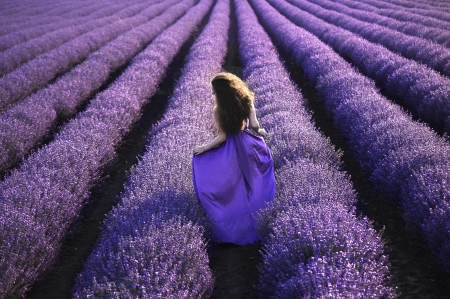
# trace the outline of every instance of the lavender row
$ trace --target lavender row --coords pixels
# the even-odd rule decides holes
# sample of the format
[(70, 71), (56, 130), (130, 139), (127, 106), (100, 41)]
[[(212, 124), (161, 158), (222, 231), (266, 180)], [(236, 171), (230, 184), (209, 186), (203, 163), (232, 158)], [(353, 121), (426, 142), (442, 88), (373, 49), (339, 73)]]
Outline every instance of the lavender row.
[(440, 11), (448, 12), (449, 10), (448, 3), (446, 3), (442, 1), (440, 1), (439, 5), (435, 5), (438, 3), (431, 1), (411, 1), (397, 0), (390, 1), (390, 3), (397, 5), (399, 5), (406, 8), (415, 8), (427, 10)]
[[(90, 7), (83, 7), (79, 9), (84, 11), (87, 16), (79, 17), (60, 16), (58, 22), (50, 22), (41, 26), (27, 26), (27, 22), (20, 26), (26, 26), (24, 29), (18, 32), (10, 32), (0, 38), (0, 50), (4, 51), (12, 47), (22, 43), (26, 43), (27, 41), (36, 43), (36, 38), (51, 32), (56, 31), (60, 33), (51, 35), (50, 37), (58, 39), (61, 45), (64, 41), (64, 33), (69, 34), (69, 36), (65, 39), (70, 39), (70, 34), (75, 35), (79, 31), (78, 35), (97, 27), (93, 27), (79, 26), (87, 22), (112, 15), (118, 11), (122, 10), (130, 5), (132, 3), (109, 5), (106, 8), (103, 2), (103, 9), (99, 10), (94, 10)], [(30, 49), (33, 53), (28, 54), (36, 56), (46, 51), (45, 44), (41, 42), (40, 46), (45, 48), (42, 50), (35, 46), (35, 49)], [(124, 18), (129, 15), (119, 13), (114, 19), (110, 20), (110, 23), (115, 21), (119, 18)], [(36, 21), (50, 19), (49, 16), (41, 16), (30, 21)], [(11, 70), (2, 65), (1, 76)], [(103, 21), (97, 24), (98, 27), (108, 24)], [(63, 20), (67, 21), (67, 24), (58, 24)], [(1, 31), (10, 29), (7, 25)], [(73, 27), (70, 32), (66, 27)], [(17, 51), (21, 49), (20, 47), (15, 49)], [(139, 1), (134, 1), (135, 5)], [(6, 64), (3, 60), (1, 64)], [(22, 48), (27, 45), (21, 45)]]
[(98, 12), (99, 9), (118, 4), (126, 4), (131, 5), (139, 2), (142, 3), (146, 0), (127, 0), (123, 1), (109, 0), (104, 0), (106, 1), (93, 3), (80, 1), (73, 6), (68, 2), (64, 1), (60, 1), (61, 3), (50, 4), (48, 8), (44, 8), (44, 4), (40, 4), (37, 8), (33, 8), (29, 5), (25, 6), (31, 10), (36, 9), (42, 9), (42, 13), (31, 16), (28, 16), (23, 13), (24, 9), (17, 8), (22, 12), (16, 15), (7, 15), (0, 20), (0, 35), (3, 35), (3, 31), (9, 28), (12, 30), (4, 34), (17, 31), (17, 27), (22, 27), (19, 29), (23, 29), (30, 23), (29, 27), (35, 25), (51, 24), (56, 21), (67, 20), (75, 18), (81, 18), (95, 15), (99, 18), (106, 15)]
[[(208, 23), (189, 52), (180, 78), (168, 103), (168, 107), (162, 119), (150, 132), (146, 151), (129, 177), (119, 203), (107, 217), (97, 244), (85, 264), (85, 268), (76, 281), (73, 298), (86, 298), (93, 294), (109, 298), (114, 296), (126, 297), (132, 292), (135, 297), (164, 298), (208, 298), (213, 288), (212, 273), (208, 266), (208, 257), (205, 250), (207, 244), (202, 235), (211, 236), (212, 232), (207, 216), (196, 198), (192, 185), (192, 170), (191, 163), (193, 147), (211, 138), (208, 128), (214, 121), (212, 117), (213, 101), (211, 93), (210, 81), (214, 74), (220, 71), (227, 49), (230, 9), (228, 0), (219, 0), (213, 9)], [(166, 241), (172, 236), (149, 236), (148, 230), (155, 226), (161, 229), (167, 229), (178, 238), (186, 232), (171, 231), (171, 223), (175, 218), (180, 223), (191, 227), (189, 234), (193, 239), (183, 242), (184, 247)], [(116, 268), (125, 268), (125, 262), (110, 256), (124, 251), (132, 262), (128, 271), (115, 271)], [(160, 249), (142, 255), (140, 249), (132, 246), (135, 242), (145, 242), (147, 247)], [(187, 265), (176, 273), (172, 270), (176, 264)], [(136, 279), (134, 273), (147, 273), (143, 279)], [(170, 270), (158, 274), (158, 268)], [(204, 6), (210, 6), (212, 1), (205, 1)], [(155, 266), (149, 264), (149, 260), (155, 261)], [(201, 259), (196, 258), (201, 253)]]
[(442, 262), (444, 268), (450, 272), (450, 224), (448, 220), (450, 216), (449, 200), (450, 196), (449, 174), (446, 170), (450, 165), (450, 145), (422, 123), (415, 122), (398, 107), (379, 94), (374, 82), (357, 73), (344, 59), (310, 33), (293, 24), (269, 5), (255, 0), (254, 3), (259, 15), (266, 15), (261, 20), (280, 46), (293, 55), (298, 64), (302, 68), (309, 83), (315, 87), (332, 117), (336, 126), (347, 139), (350, 146), (358, 158), (363, 169), (369, 173), (375, 186), (393, 198), (403, 209), (404, 217), (421, 232), (429, 248)]
[(343, 0), (339, 2), (349, 6), (355, 8), (367, 11), (374, 12), (380, 15), (392, 18), (397, 20), (420, 24), (433, 28), (440, 28), (445, 29), (449, 26), (448, 22), (425, 16), (421, 14), (415, 14), (404, 10), (392, 9), (381, 9), (374, 6), (372, 2), (365, 1)]
[[(0, 260), (0, 297), (13, 297), (22, 295), (41, 273), (50, 267), (58, 253), (60, 244), (72, 222), (79, 217), (80, 211), (89, 195), (89, 190), (97, 181), (104, 166), (115, 158), (115, 149), (139, 117), (141, 108), (156, 91), (168, 65), (201, 18), (198, 10), (177, 23), (176, 29), (167, 29), (133, 60), (130, 65), (111, 87), (96, 96), (86, 109), (64, 127), (51, 143), (33, 154), (17, 169), (0, 184), (0, 246), (2, 253)], [(192, 6), (194, 0), (185, 0), (180, 6)]]
[(274, 160), (285, 159), (284, 163), (276, 167), (277, 193), (274, 203), (263, 212), (258, 229), (263, 236), (263, 261), (258, 286), (259, 298), (320, 298), (324, 297), (341, 298), (388, 298), (393, 297), (393, 290), (386, 285), (388, 273), (387, 259), (383, 254), (383, 246), (380, 238), (366, 219), (358, 219), (351, 210), (357, 199), (348, 178), (330, 158), (321, 159), (317, 154), (311, 154), (310, 149), (324, 152), (335, 161), (339, 160), (339, 156), (326, 138), (315, 129), (310, 116), (302, 105), (304, 101), (287, 74), (269, 37), (258, 23), (255, 14), (247, 3), (236, 1), (240, 48), (240, 53), (244, 68), (243, 73), (251, 88), (255, 91), (257, 107), (263, 124), (268, 128), (271, 136), (267, 142), (271, 149), (281, 146), (280, 151), (274, 151)]
[[(258, 289), (261, 298), (392, 298), (396, 298), (393, 288), (386, 285), (386, 275), (388, 274), (387, 257), (382, 255), (383, 247), (379, 237), (373, 229), (368, 221), (355, 220), (355, 216), (348, 212), (340, 205), (325, 204), (321, 205), (307, 203), (303, 203), (296, 207), (291, 207), (285, 212), (279, 215), (273, 224), (273, 232), (264, 244), (263, 261)], [(306, 166), (294, 170), (303, 171), (311, 166)]]
[(417, 1), (412, 1), (410, 2), (417, 3), (421, 3), (434, 7), (438, 6), (437, 5), (446, 9), (446, 10), (450, 10), (450, 3), (444, 2), (445, 1), (423, 0), (419, 0)]
[[(106, 26), (94, 29), (64, 44), (60, 47), (43, 54), (0, 79), (0, 93), (1, 97), (0, 110), (4, 110), (5, 108), (31, 94), (37, 90), (43, 87), (58, 75), (67, 71), (74, 65), (78, 64), (90, 54), (100, 48), (108, 42), (116, 38), (121, 34), (130, 30), (134, 27), (148, 21), (148, 16), (153, 14), (148, 4), (139, 4), (128, 8), (122, 12), (130, 17), (120, 22), (113, 22)], [(110, 17), (112, 21), (115, 17)]]
[[(13, 14), (3, 11), (3, 17), (0, 22), (0, 26), (6, 25), (27, 21), (33, 20), (37, 18), (41, 18), (45, 16), (50, 17), (55, 16), (59, 16), (63, 14), (67, 14), (83, 6), (85, 7), (89, 5), (93, 7), (97, 6), (96, 4), (84, 3), (78, 3), (74, 4), (67, 2), (62, 3), (56, 3), (47, 5), (41, 4), (36, 7), (29, 7), (29, 5), (21, 4), (27, 8), (19, 7), (21, 6), (15, 8), (19, 10), (19, 14)], [(79, 16), (86, 15), (86, 12), (85, 12)]]
[(29, 20), (35, 17), (49, 13), (53, 10), (57, 10), (65, 8), (71, 10), (77, 6), (73, 3), (70, 3), (66, 1), (61, 1), (54, 3), (34, 3), (34, 4), (23, 2), (14, 3), (14, 5), (8, 8), (4, 7), (0, 8), (0, 14), (4, 17), (0, 22), (1, 26), (8, 23), (8, 21), (14, 21), (13, 17), (16, 17), (19, 22), (23, 19), (27, 19)]
[(40, 18), (32, 18), (34, 19), (27, 18), (21, 22), (19, 22), (9, 23), (4, 25), (0, 25), (0, 36), (5, 36), (3, 35), (11, 34), (24, 29), (34, 26), (40, 26), (57, 22), (63, 21), (65, 17), (55, 16), (46, 16), (48, 17)]
[[(333, 1), (320, 1), (320, 5), (325, 8), (337, 11), (353, 17), (365, 22), (374, 23), (399, 32), (402, 32), (408, 35), (417, 36), (445, 46), (450, 48), (450, 31), (440, 28), (433, 28), (410, 22), (399, 21), (392, 18), (382, 16), (373, 12), (352, 8), (346, 5), (353, 2), (350, 0), (342, 0), (338, 3)], [(318, 1), (311, 1), (317, 4), (319, 4)]]
[[(78, 25), (74, 24), (72, 26), (49, 32), (35, 39), (31, 39), (13, 46), (14, 43), (14, 35), (4, 37), (5, 43), (7, 47), (12, 46), (0, 54), (0, 71), (1, 81), (4, 81), (1, 87), (9, 89), (12, 97), (15, 97), (14, 88), (9, 81), (13, 81), (18, 79), (12, 79), (18, 72), (23, 76), (33, 77), (32, 71), (26, 71), (26, 68), (32, 68), (45, 69), (45, 65), (33, 65), (34, 62), (30, 61), (31, 66), (23, 65), (36, 57), (36, 61), (44, 59), (48, 56), (55, 55), (54, 53), (62, 52), (61, 55), (69, 48), (79, 49), (83, 52), (83, 47), (91, 47), (94, 51), (96, 48), (96, 43), (101, 43), (102, 39), (95, 35), (96, 32), (101, 32), (108, 29), (113, 32), (112, 28), (117, 27), (118, 19), (125, 19), (133, 17), (148, 6), (148, 4), (134, 4), (114, 13), (115, 9), (114, 7), (110, 15), (104, 18), (96, 19)], [(69, 60), (68, 64), (75, 64), (84, 57), (81, 56), (72, 62)], [(11, 43), (6, 41), (11, 38)], [(20, 70), (21, 65), (25, 70)], [(102, 32), (102, 36), (108, 35)], [(52, 63), (47, 61), (46, 63), (56, 64)]]
[(125, 64), (164, 29), (185, 13), (186, 8), (177, 6), (164, 12), (170, 6), (175, 4), (180, 0), (168, 0), (150, 7), (148, 16), (151, 20), (125, 33), (88, 56), (84, 62), (59, 78), (56, 82), (37, 92), (0, 114), (0, 172), (3, 172), (19, 161), (40, 142), (59, 120), (72, 116), (77, 112), (77, 107), (95, 93), (108, 78), (111, 73)]
[[(99, 5), (96, 3), (90, 3), (86, 1), (81, 1), (76, 3), (72, 3), (69, 1), (60, 1), (52, 3), (40, 3), (34, 7), (29, 4), (25, 3), (16, 3), (14, 10), (17, 12), (14, 14), (8, 13), (7, 11), (3, 11), (4, 16), (7, 18), (10, 16), (19, 18), (24, 17), (39, 17), (44, 15), (51, 16), (56, 16), (64, 14), (71, 13), (79, 8), (89, 6), (96, 7)], [(1, 21), (6, 24), (6, 18)]]
[[(112, 236), (97, 246), (97, 251), (101, 251), (107, 256), (97, 260), (92, 255), (88, 261), (88, 267), (92, 268), (83, 273), (86, 276), (90, 275), (88, 282), (77, 282), (72, 298), (80, 299), (89, 298), (168, 298), (172, 299), (191, 298), (208, 298), (211, 294), (214, 280), (212, 272), (208, 265), (208, 255), (206, 251), (206, 241), (202, 236), (204, 232), (201, 226), (177, 217), (166, 219), (159, 215), (143, 215), (139, 213), (133, 223), (143, 222), (144, 230), (135, 231), (125, 236)], [(109, 277), (103, 277), (97, 273), (103, 270), (108, 273)], [(109, 263), (106, 270), (105, 262)]]
[(72, 7), (74, 5), (65, 1), (48, 1), (36, 2), (32, 3), (24, 1), (14, 3), (10, 8), (5, 8), (1, 10), (2, 15), (9, 16), (7, 15), (26, 16), (32, 17), (34, 16), (45, 13), (52, 9), (55, 9), (55, 6), (64, 5), (69, 5)]
[[(276, 0), (268, 0), (293, 22), (309, 31), (331, 47), (343, 57), (350, 61), (365, 75), (375, 80), (378, 85), (383, 88), (390, 97), (399, 101), (411, 111), (417, 115), (423, 120), (431, 124), (440, 130), (450, 133), (450, 104), (447, 100), (450, 96), (450, 78), (441, 75), (425, 66), (391, 52), (382, 46), (372, 43), (348, 31), (328, 23), (302, 10), (307, 6), (308, 2), (301, 0), (290, 0), (301, 9), (287, 3)], [(448, 58), (441, 60), (441, 68), (450, 75), (450, 54), (442, 53)]]
[(385, 46), (387, 49), (419, 62), (445, 75), (450, 78), (450, 50), (446, 47), (433, 43), (421, 38), (414, 37), (374, 24), (369, 24), (348, 16), (342, 13), (338, 13), (321, 7), (325, 3), (329, 3), (329, 0), (311, 0), (319, 5), (309, 3), (312, 1), (298, 0), (290, 0), (290, 2), (303, 10), (320, 18), (327, 22), (345, 29), (353, 33), (357, 34), (371, 42)]
[(446, 12), (444, 10), (436, 9), (431, 10), (427, 9), (413, 8), (409, 8), (404, 6), (400, 4), (391, 3), (386, 1), (374, 0), (370, 0), (366, 1), (362, 0), (362, 2), (367, 2), (372, 5), (378, 8), (383, 9), (387, 9), (396, 10), (400, 12), (410, 12), (414, 14), (421, 15), (433, 18), (442, 20), (448, 22), (450, 19), (450, 15)]
[[(4, 51), (18, 44), (23, 43), (54, 31), (73, 26), (79, 26), (90, 21), (109, 16), (129, 6), (129, 3), (125, 3), (113, 5), (109, 5), (105, 7), (105, 2), (94, 7), (88, 6), (78, 9), (86, 12), (87, 16), (79, 17), (59, 17), (49, 18), (48, 16), (44, 16), (34, 19), (30, 22), (24, 22), (19, 24), (13, 24), (9, 26), (4, 26), (0, 27), (0, 35), (4, 35), (0, 39), (0, 51)], [(38, 22), (41, 22), (46, 21), (44, 24), (37, 26)], [(10, 30), (14, 28), (21, 30)]]
[(7, 35), (5, 34), (10, 34), (16, 31), (21, 30), (27, 27), (41, 25), (63, 20), (63, 17), (57, 16), (47, 16), (47, 18), (35, 17), (26, 17), (28, 16), (17, 17), (11, 16), (11, 19), (14, 19), (14, 21), (10, 20), (6, 22), (3, 22), (3, 18), (0, 22), (0, 36)]

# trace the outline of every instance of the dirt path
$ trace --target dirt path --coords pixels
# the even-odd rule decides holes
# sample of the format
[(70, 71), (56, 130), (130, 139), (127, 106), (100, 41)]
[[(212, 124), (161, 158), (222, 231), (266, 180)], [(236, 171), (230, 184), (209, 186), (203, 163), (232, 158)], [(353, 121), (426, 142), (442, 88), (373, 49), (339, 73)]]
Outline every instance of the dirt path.
[(254, 287), (258, 281), (258, 274), (257, 266), (260, 262), (261, 258), (259, 251), (261, 248), (261, 243), (255, 243), (250, 245), (240, 246), (232, 244), (220, 244), (216, 243), (211, 245), (209, 252), (210, 256), (210, 266), (216, 278), (216, 284), (211, 299), (247, 299), (256, 298), (256, 291)]

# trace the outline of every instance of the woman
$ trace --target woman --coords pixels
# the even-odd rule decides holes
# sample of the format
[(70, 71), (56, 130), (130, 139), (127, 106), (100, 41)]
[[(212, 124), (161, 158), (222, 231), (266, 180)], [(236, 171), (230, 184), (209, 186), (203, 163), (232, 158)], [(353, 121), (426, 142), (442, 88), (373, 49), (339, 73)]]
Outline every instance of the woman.
[(206, 211), (210, 216), (216, 231), (216, 236), (213, 241), (226, 242), (242, 245), (256, 242), (260, 238), (255, 229), (257, 212), (273, 200), (275, 193), (275, 182), (272, 157), (263, 139), (267, 134), (264, 129), (260, 128), (253, 103), (254, 95), (243, 81), (231, 73), (221, 72), (214, 76), (211, 82), (216, 102), (214, 109), (215, 122), (218, 134), (212, 141), (193, 150), (193, 182), (196, 195)]

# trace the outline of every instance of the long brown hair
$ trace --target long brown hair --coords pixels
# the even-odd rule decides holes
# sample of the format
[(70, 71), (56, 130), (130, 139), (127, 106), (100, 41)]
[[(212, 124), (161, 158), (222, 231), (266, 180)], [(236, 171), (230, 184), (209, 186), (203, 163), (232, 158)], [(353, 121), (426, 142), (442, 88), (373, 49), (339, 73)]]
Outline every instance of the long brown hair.
[(218, 128), (229, 134), (234, 134), (238, 133), (245, 128), (246, 120), (250, 114), (250, 110), (254, 100), (254, 94), (242, 80), (234, 74), (225, 72), (220, 72), (214, 76), (211, 82), (213, 89), (216, 94), (216, 101), (215, 112), (220, 128)]

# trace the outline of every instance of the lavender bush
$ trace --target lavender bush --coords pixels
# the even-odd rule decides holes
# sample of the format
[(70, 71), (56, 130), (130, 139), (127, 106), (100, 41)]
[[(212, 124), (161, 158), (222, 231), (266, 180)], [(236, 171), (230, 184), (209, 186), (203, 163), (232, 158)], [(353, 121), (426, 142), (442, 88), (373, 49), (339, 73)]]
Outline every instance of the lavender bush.
[[(433, 8), (434, 10), (436, 7), (436, 2), (432, 0), (419, 0), (416, 2), (424, 3), (424, 4), (429, 6)], [(450, 12), (450, 7), (449, 3), (444, 2), (440, 1), (439, 4), (442, 9), (448, 12)]]
[(383, 46), (395, 53), (401, 54), (403, 56), (421, 63), (449, 77), (450, 77), (450, 50), (446, 47), (421, 38), (415, 37), (374, 24), (368, 24), (346, 15), (342, 13), (338, 13), (321, 7), (324, 3), (328, 3), (328, 0), (312, 0), (320, 5), (313, 4), (308, 1), (300, 0), (289, 0), (292, 4), (313, 15), (327, 22), (340, 27), (358, 35), (369, 41)]
[[(45, 3), (45, 1), (38, 3), (32, 3), (25, 1), (18, 1), (7, 8), (5, 4), (1, 8), (1, 14), (6, 18), (1, 20), (0, 25), (1, 26), (9, 23), (6, 21), (11, 21), (16, 24), (38, 18), (44, 15), (51, 17), (64, 15), (73, 17), (77, 16), (87, 15), (90, 13), (83, 10), (88, 6), (92, 7), (91, 13), (92, 12), (101, 7), (94, 3), (90, 3), (85, 1), (81, 1), (77, 4), (65, 1), (55, 1), (52, 3)], [(12, 21), (14, 17), (16, 17), (16, 21)], [(84, 12), (80, 15), (79, 11)]]
[(360, 20), (360, 21), (377, 24), (399, 32), (402, 32), (408, 35), (417, 36), (448, 47), (450, 46), (450, 32), (442, 28), (433, 28), (410, 22), (399, 21), (393, 18), (382, 16), (374, 12), (352, 8), (345, 5), (353, 2), (350, 0), (343, 0), (338, 3), (333, 1), (328, 1), (314, 0), (313, 2), (325, 8), (333, 10), (342, 13)]
[[(343, 298), (363, 297), (368, 298), (394, 298), (394, 290), (386, 285), (389, 272), (387, 258), (383, 254), (383, 246), (381, 240), (367, 219), (357, 219), (352, 208), (357, 199), (348, 177), (339, 170), (339, 154), (334, 151), (328, 140), (315, 129), (310, 117), (303, 106), (303, 99), (290, 80), (269, 37), (258, 23), (256, 16), (248, 4), (236, 1), (241, 60), (244, 66), (244, 76), (255, 93), (257, 99), (256, 103), (262, 123), (269, 131), (268, 145), (272, 148), (279, 147), (279, 151), (273, 150), (274, 160), (284, 162), (277, 164), (275, 171), (277, 186), (277, 193), (273, 204), (261, 212), (258, 229), (263, 238), (263, 260), (258, 286), (258, 293), (261, 298), (299, 298), (303, 297), (316, 298), (320, 297)], [(320, 149), (321, 154), (312, 154), (311, 148)]]
[[(85, 110), (63, 128), (52, 143), (36, 152), (0, 184), (0, 202), (9, 209), (0, 210), (0, 246), (2, 250), (1, 269), (0, 293), (1, 297), (21, 296), (43, 271), (49, 268), (58, 252), (61, 240), (65, 235), (71, 223), (78, 217), (83, 204), (88, 196), (90, 188), (98, 179), (103, 166), (115, 157), (115, 149), (132, 125), (140, 117), (140, 109), (157, 90), (157, 85), (162, 78), (168, 65), (206, 13), (208, 6), (204, 4), (192, 12), (188, 12), (185, 16), (155, 39), (144, 51), (134, 58), (130, 65), (111, 87), (96, 96)], [(26, 221), (11, 222), (11, 215), (6, 211), (14, 211)], [(28, 244), (24, 249), (23, 244)]]
[(365, 0), (361, 1), (348, 0), (344, 0), (345, 4), (355, 8), (364, 10), (374, 12), (380, 15), (399, 20), (409, 22), (421, 24), (433, 28), (448, 28), (449, 23), (435, 18), (429, 17), (425, 15), (413, 13), (400, 8), (401, 7), (389, 8), (380, 8), (376, 7), (376, 1), (369, 1)]
[[(325, 22), (285, 2), (276, 0), (269, 1), (296, 24), (305, 28), (328, 44), (343, 57), (349, 60), (364, 74), (372, 78), (392, 96), (401, 100), (407, 108), (414, 112), (423, 120), (450, 134), (450, 104), (447, 100), (450, 96), (450, 78), (445, 77), (422, 65), (393, 53), (381, 46), (372, 43), (347, 31)], [(307, 6), (307, 2), (300, 0), (295, 0), (296, 5)], [(446, 64), (450, 67), (450, 62), (447, 58)]]
[[(55, 48), (73, 37), (69, 35), (64, 36), (61, 29), (73, 26), (79, 26), (79, 33), (80, 34), (85, 33), (81, 30), (84, 26), (80, 26), (81, 25), (90, 21), (97, 21), (99, 14), (93, 14), (88, 17), (70, 18), (61, 19), (50, 23), (39, 26), (33, 26), (34, 22), (29, 22), (23, 23), (24, 29), (13, 33), (9, 31), (9, 34), (0, 37), (0, 51), (2, 52), (18, 44), (23, 43), (54, 31), (58, 29), (58, 34), (48, 36), (47, 43), (53, 39), (57, 39), (44, 48), (39, 50), (43, 52), (49, 49)], [(128, 6), (130, 4), (118, 4), (109, 6), (105, 8), (104, 4), (97, 4), (98, 7), (94, 9), (102, 8), (98, 13), (105, 14), (104, 17), (114, 14)], [(2, 31), (10, 30), (14, 26), (9, 26), (7, 27), (1, 27)], [(88, 6), (83, 8), (84, 10), (92, 12), (93, 7)], [(33, 55), (38, 55), (37, 48), (33, 50)], [(43, 16), (42, 19), (48, 19), (48, 16)], [(4, 75), (8, 70), (0, 74)], [(85, 26), (86, 29), (89, 30), (89, 27)], [(9, 68), (13, 69), (14, 65)], [(66, 39), (62, 39), (63, 35)], [(17, 63), (17, 60), (13, 61)]]
[[(46, 17), (29, 17), (21, 15), (19, 17), (15, 14), (10, 14), (3, 10), (4, 14), (2, 15), (2, 19), (0, 22), (0, 36), (2, 36), (20, 31), (32, 26), (44, 26), (47, 24), (63, 21), (64, 17), (58, 16), (54, 16), (46, 15)], [(71, 10), (71, 7), (67, 7), (68, 10)], [(83, 7), (79, 9), (83, 9)]]
[(432, 1), (416, 1), (418, 2), (399, 0), (392, 0), (394, 1), (390, 1), (390, 3), (402, 6), (406, 8), (415, 8), (427, 10), (440, 11), (448, 11), (448, 3), (443, 3), (442, 7), (437, 6), (435, 5), (436, 3)]
[(313, 163), (308, 159), (304, 159), (293, 163), (288, 163), (276, 170), (277, 188), (277, 194), (273, 205), (262, 213), (262, 219), (260, 224), (259, 231), (263, 236), (267, 236), (273, 233), (272, 227), (275, 220), (281, 214), (290, 209), (294, 210), (307, 203), (323, 206), (337, 205), (348, 211), (356, 204), (357, 198), (348, 177), (342, 172), (324, 163), (323, 164)]
[(72, 9), (79, 6), (88, 4), (87, 1), (80, 1), (76, 4), (72, 3), (67, 3), (67, 1), (62, 0), (60, 1), (41, 1), (37, 3), (28, 1), (18, 1), (9, 6), (9, 8), (6, 8), (1, 12), (6, 15), (16, 15), (26, 17), (34, 17), (42, 15), (58, 15), (62, 13), (69, 13), (66, 8)]
[[(94, 27), (88, 32), (66, 43), (60, 47), (50, 51), (23, 65), (19, 68), (7, 74), (0, 79), (0, 110), (2, 110), (7, 106), (27, 96), (46, 85), (59, 74), (66, 72), (74, 65), (80, 62), (84, 59), (91, 53), (97, 50), (105, 44), (125, 32), (130, 30), (134, 27), (148, 21), (147, 15), (153, 15), (150, 7), (146, 4), (138, 4), (128, 8), (123, 13), (130, 17), (120, 22), (114, 22), (116, 17), (110, 17), (111, 24), (98, 28), (98, 24), (89, 24)], [(1, 57), (0, 61), (4, 62), (6, 57)], [(21, 54), (14, 53), (19, 58)]]
[[(449, 3), (444, 2), (439, 0), (435, 1), (431, 0), (420, 0), (416, 2), (410, 1), (400, 1), (394, 0), (396, 1), (392, 1), (392, 3), (402, 5), (409, 8), (418, 8), (437, 11), (441, 11), (450, 12), (450, 8)], [(441, 4), (443, 5), (438, 5)]]
[[(212, 290), (212, 274), (208, 267), (208, 256), (205, 249), (206, 243), (202, 237), (203, 232), (201, 227), (185, 220), (174, 217), (166, 221), (158, 221), (158, 215), (146, 215), (149, 223), (144, 231), (127, 235), (112, 236), (100, 244), (98, 249), (108, 256), (91, 256), (89, 261), (92, 273), (86, 272), (85, 275), (92, 275), (92, 280), (85, 286), (78, 284), (79, 290), (72, 298), (87, 298), (91, 297), (112, 298), (204, 298), (209, 296)], [(105, 271), (109, 276), (100, 276), (96, 272)]]
[[(0, 20), (0, 25), (15, 23), (19, 23), (24, 21), (28, 21), (39, 17), (43, 15), (51, 16), (62, 13), (67, 13), (67, 10), (71, 10), (74, 8), (74, 4), (71, 4), (64, 1), (60, 1), (64, 3), (55, 2), (51, 3), (46, 3), (42, 2), (38, 3), (31, 3), (24, 1), (18, 1), (8, 7), (3, 6), (0, 12), (1, 15), (5, 17)], [(81, 0), (77, 5), (85, 5)]]
[[(189, 52), (181, 77), (176, 86), (163, 118), (150, 133), (146, 151), (129, 177), (119, 203), (107, 217), (99, 240), (77, 280), (74, 290), (74, 298), (83, 298), (88, 294), (94, 294), (112, 285), (117, 286), (120, 281), (133, 279), (133, 273), (147, 272), (146, 280), (134, 280), (134, 285), (123, 284), (115, 289), (117, 296), (124, 296), (135, 289), (143, 290), (150, 298), (206, 298), (211, 294), (213, 283), (211, 272), (207, 265), (208, 260), (205, 249), (206, 241), (202, 241), (202, 246), (193, 246), (197, 249), (203, 246), (199, 252), (192, 251), (189, 247), (204, 235), (211, 236), (212, 232), (207, 216), (195, 196), (192, 184), (191, 169), (192, 148), (199, 143), (207, 140), (212, 137), (208, 131), (209, 125), (213, 123), (212, 113), (213, 103), (209, 80), (220, 70), (226, 51), (229, 23), (229, 0), (221, 0), (216, 3), (208, 23)], [(148, 234), (148, 228), (155, 226), (161, 227), (168, 226), (159, 239), (158, 235), (148, 240), (147, 246), (151, 248), (161, 247), (155, 254), (154, 258), (161, 261), (160, 267), (166, 270), (159, 274), (151, 270), (153, 266), (146, 261), (146, 256), (142, 255), (138, 248), (132, 247), (135, 235)], [(122, 267), (123, 262), (110, 258), (111, 246), (116, 247), (116, 239), (124, 240), (120, 246), (133, 262), (128, 273), (111, 273), (111, 267)], [(166, 241), (171, 237), (163, 234), (172, 234), (178, 238), (184, 235), (187, 231), (178, 232), (170, 227), (173, 219), (177, 219), (179, 225), (189, 225), (190, 229), (187, 234), (193, 237), (182, 246)], [(194, 276), (185, 271), (171, 272), (171, 268), (179, 263), (186, 264), (196, 271)], [(184, 288), (186, 279), (191, 283), (190, 288)], [(198, 260), (194, 257), (200, 254), (203, 260)], [(204, 3), (211, 5), (212, 1)]]
[(289, 210), (278, 216), (273, 225), (273, 232), (269, 237), (263, 249), (263, 264), (259, 288), (261, 298), (393, 298), (392, 290), (385, 286), (385, 276), (379, 274), (388, 273), (387, 258), (381, 254), (383, 247), (382, 243), (373, 241), (379, 239), (369, 222), (357, 219), (342, 206), (338, 204), (330, 205), (310, 205), (304, 202), (303, 205)]
[[(317, 90), (340, 132), (346, 137), (350, 146), (357, 156), (362, 166), (370, 175), (376, 187), (384, 189), (388, 195), (401, 204), (406, 215), (415, 215), (409, 218), (410, 223), (420, 231), (429, 248), (442, 262), (443, 268), (450, 272), (450, 244), (448, 216), (450, 211), (448, 201), (447, 174), (436, 170), (449, 165), (447, 161), (443, 164), (435, 164), (437, 153), (447, 153), (450, 147), (446, 141), (440, 138), (427, 127), (414, 121), (399, 108), (379, 94), (373, 82), (359, 74), (342, 58), (311, 34), (291, 23), (265, 2), (251, 0), (259, 15), (265, 15), (261, 20), (280, 46), (290, 52), (304, 72), (306, 78)], [(409, 192), (419, 177), (434, 187), (432, 191), (424, 188), (422, 195), (412, 197)], [(388, 177), (383, 175), (392, 171)], [(402, 189), (401, 195), (396, 191)], [(417, 188), (422, 187), (419, 182)]]
[[(37, 92), (4, 112), (0, 117), (0, 171), (4, 171), (19, 161), (37, 145), (59, 119), (63, 119), (75, 114), (78, 106), (95, 92), (108, 78), (111, 73), (129, 61), (140, 50), (162, 31), (188, 10), (188, 4), (180, 5), (175, 5), (179, 0), (172, 0), (153, 5), (150, 10), (155, 17), (149, 21), (125, 33), (88, 56), (84, 62), (60, 78), (53, 84)], [(174, 5), (161, 15), (156, 16), (172, 5)]]
[(427, 9), (409, 8), (397, 4), (384, 1), (374, 0), (362, 0), (362, 2), (365, 2), (376, 7), (380, 9), (389, 9), (395, 11), (412, 13), (413, 14), (421, 15), (433, 18), (442, 20), (446, 22), (448, 22), (449, 16), (449, 14), (441, 10), (435, 8), (435, 9), (431, 10)]

